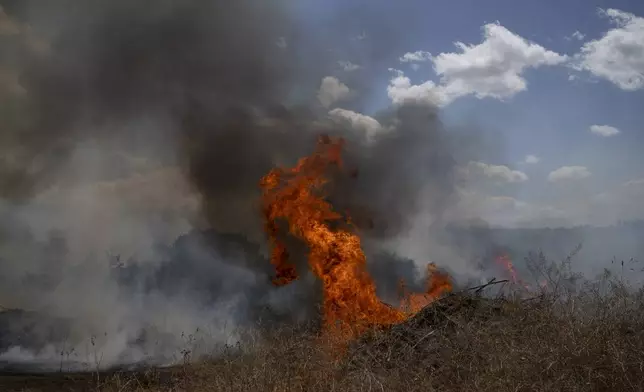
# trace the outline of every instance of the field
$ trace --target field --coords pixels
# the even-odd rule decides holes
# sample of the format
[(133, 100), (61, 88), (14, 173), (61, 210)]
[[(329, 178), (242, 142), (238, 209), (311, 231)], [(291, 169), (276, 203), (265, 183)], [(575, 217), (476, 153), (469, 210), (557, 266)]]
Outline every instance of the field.
[(190, 361), (187, 355), (185, 364), (169, 369), (150, 369), (137, 372), (35, 375), (7, 374), (0, 376), (0, 390), (5, 391), (259, 391), (609, 391), (643, 391), (644, 386), (644, 291), (628, 287), (621, 278), (607, 274), (596, 280), (585, 280), (567, 272), (564, 265), (541, 265), (539, 272), (548, 284), (534, 292), (509, 283), (495, 284), (483, 288), (460, 291), (444, 297), (402, 324), (370, 331), (340, 351), (334, 349), (315, 331), (304, 326), (283, 328), (261, 333), (254, 342), (235, 347), (207, 361)]

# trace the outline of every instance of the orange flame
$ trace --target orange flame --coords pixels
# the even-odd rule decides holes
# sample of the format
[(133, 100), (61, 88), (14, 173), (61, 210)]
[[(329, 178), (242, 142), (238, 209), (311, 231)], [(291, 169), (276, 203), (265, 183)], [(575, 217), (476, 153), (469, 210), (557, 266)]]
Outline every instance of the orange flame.
[(517, 273), (509, 256), (507, 255), (503, 255), (501, 256), (500, 256), (496, 259), (498, 263), (502, 265), (510, 275), (511, 283), (516, 284), (520, 282), (520, 280)]
[[(310, 268), (323, 284), (323, 318), (326, 331), (335, 337), (345, 340), (355, 336), (374, 326), (387, 325), (403, 321), (410, 316), (410, 312), (390, 306), (380, 301), (376, 294), (376, 286), (366, 269), (366, 258), (361, 248), (360, 238), (351, 231), (351, 227), (332, 229), (329, 222), (349, 223), (347, 219), (336, 213), (321, 191), (327, 181), (327, 174), (332, 167), (342, 168), (341, 151), (345, 141), (324, 136), (319, 139), (315, 152), (310, 156), (301, 158), (293, 168), (275, 168), (262, 178), (260, 183), (263, 193), (262, 202), (266, 228), (272, 248), (271, 262), (276, 268), (275, 285), (287, 284), (298, 278), (294, 266), (289, 262), (287, 249), (279, 239), (277, 221), (281, 219), (286, 221), (289, 233), (303, 241), (309, 248), (308, 261)], [(416, 312), (446, 292), (451, 290), (451, 282), (447, 275), (437, 271), (435, 265), (431, 264), (427, 293), (411, 295), (406, 301), (411, 311)]]
[(548, 286), (547, 281), (543, 279), (538, 282), (538, 288), (534, 288), (528, 284), (523, 281), (518, 275), (510, 258), (508, 255), (503, 255), (496, 258), (497, 262), (503, 266), (509, 274), (510, 276), (511, 283), (516, 285), (517, 284), (524, 288), (528, 292), (532, 292), (540, 289), (544, 289)]
[(426, 293), (412, 293), (410, 294), (406, 292), (404, 282), (401, 282), (402, 290), (402, 295), (401, 308), (405, 309), (408, 313), (412, 314), (416, 313), (433, 302), (436, 298), (440, 297), (443, 293), (451, 291), (452, 288), (451, 279), (446, 273), (439, 271), (435, 263), (429, 263), (427, 266), (427, 276)]

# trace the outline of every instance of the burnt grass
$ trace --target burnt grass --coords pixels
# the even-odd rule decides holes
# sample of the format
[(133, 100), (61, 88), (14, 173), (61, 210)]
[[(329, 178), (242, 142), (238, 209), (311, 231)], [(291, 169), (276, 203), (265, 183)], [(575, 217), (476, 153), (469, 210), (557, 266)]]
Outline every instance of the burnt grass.
[(427, 307), (404, 323), (368, 332), (348, 345), (342, 356), (332, 355), (317, 333), (306, 328), (285, 327), (259, 335), (254, 341), (206, 361), (190, 361), (170, 369), (152, 369), (135, 372), (36, 375), (6, 374), (0, 377), (0, 391), (11, 391), (280, 391), (644, 391), (644, 290), (629, 287), (620, 280), (606, 275), (600, 279), (569, 284), (573, 277), (549, 270), (549, 287), (532, 293), (519, 288), (499, 285), (483, 292), (468, 290), (449, 295)]

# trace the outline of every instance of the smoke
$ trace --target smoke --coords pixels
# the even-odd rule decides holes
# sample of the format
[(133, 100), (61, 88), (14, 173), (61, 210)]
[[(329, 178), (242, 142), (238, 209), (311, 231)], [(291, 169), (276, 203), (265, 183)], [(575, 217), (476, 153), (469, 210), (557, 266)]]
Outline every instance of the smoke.
[[(357, 222), (382, 295), (391, 297), (398, 276), (413, 282), (419, 278), (415, 263), (451, 259), (453, 272), (471, 273), (465, 258), (433, 234), (444, 225), (443, 213), (454, 206), (458, 198), (455, 168), (469, 146), (456, 145), (457, 137), (445, 129), (435, 108), (410, 104), (384, 110), (368, 120), (369, 136), (365, 135), (364, 121), (344, 121), (364, 105), (370, 91), (369, 72), (347, 84), (331, 77), (339, 60), (292, 15), (293, 5), (286, 1), (67, 0), (54, 2), (4, 1), (0, 23), (12, 25), (3, 36), (2, 70), (11, 78), (13, 89), (3, 89), (2, 102), (11, 105), (11, 116), (3, 116), (0, 174), (0, 244), (0, 301), (6, 307), (26, 309), (67, 321), (64, 338), (43, 339), (51, 330), (34, 331), (32, 341), (13, 344), (3, 337), (4, 360), (42, 360), (53, 364), (74, 353), (80, 362), (92, 362), (92, 356), (100, 352), (102, 367), (151, 360), (169, 364), (184, 347), (214, 347), (240, 338), (238, 332), (268, 315), (271, 320), (301, 321), (312, 317), (317, 293), (308, 276), (291, 287), (277, 289), (270, 286), (270, 265), (264, 255), (265, 239), (258, 207), (260, 177), (276, 165), (288, 165), (311, 152), (320, 132), (347, 138), (346, 162), (351, 175), (339, 176), (329, 190), (331, 202)], [(391, 48), (369, 49), (363, 60), (377, 64)], [(195, 344), (195, 332), (209, 330), (204, 343)], [(347, 108), (344, 120), (333, 115), (339, 105)], [(303, 269), (304, 255), (295, 255)]]

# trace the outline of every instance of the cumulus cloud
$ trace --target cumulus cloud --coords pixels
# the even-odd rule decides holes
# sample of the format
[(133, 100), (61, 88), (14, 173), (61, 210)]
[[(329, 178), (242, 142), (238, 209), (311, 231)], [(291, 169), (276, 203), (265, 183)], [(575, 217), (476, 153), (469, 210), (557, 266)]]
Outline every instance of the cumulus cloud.
[(541, 159), (538, 156), (530, 154), (525, 156), (523, 163), (528, 164), (535, 164), (539, 163)]
[(477, 172), (491, 179), (502, 182), (511, 183), (516, 183), (528, 181), (528, 176), (524, 173), (520, 171), (510, 169), (510, 168), (504, 165), (493, 165), (480, 162), (469, 162), (469, 169), (473, 172)]
[(428, 61), (432, 59), (432, 56), (430, 52), (422, 51), (418, 50), (420, 51), (406, 53), (402, 56), (398, 60), (403, 63), (414, 62), (424, 62)]
[(402, 63), (411, 63), (410, 67), (414, 70), (420, 69), (420, 63), (431, 61), (432, 57), (431, 52), (421, 51), (420, 50), (415, 52), (409, 52), (400, 57), (399, 60)]
[(577, 30), (569, 36), (565, 36), (566, 40), (570, 40), (569, 41), (574, 39), (580, 41), (584, 39), (586, 35)]
[(350, 91), (349, 87), (342, 83), (336, 78), (331, 76), (330, 76), (326, 76), (328, 77), (323, 78), (318, 92), (318, 100), (323, 106), (327, 108), (336, 102), (346, 98), (350, 95)]
[(372, 140), (377, 134), (383, 130), (382, 125), (375, 119), (366, 115), (352, 111), (339, 108), (335, 108), (329, 112), (330, 117), (337, 122), (343, 123), (360, 132), (362, 132), (367, 140)]
[(355, 71), (363, 67), (360, 66), (349, 61), (338, 61), (338, 65), (346, 72), (350, 72)]
[(409, 78), (399, 71), (395, 77), (391, 79), (387, 91), (389, 97), (395, 105), (400, 105), (407, 102), (411, 102), (421, 104), (428, 104), (436, 106), (445, 106), (449, 101), (445, 95), (441, 87), (430, 81), (425, 82), (419, 85), (414, 85)]
[(434, 60), (434, 67), (437, 74), (441, 76), (441, 81), (452, 94), (459, 96), (469, 94), (473, 94), (480, 98), (486, 97), (501, 98), (506, 98), (526, 89), (528, 85), (521, 75), (526, 68), (534, 68), (544, 65), (552, 65), (559, 64), (566, 60), (566, 56), (550, 51), (539, 45), (528, 41), (498, 24), (488, 24), (483, 27), (484, 33), (484, 41), (477, 45), (467, 45), (461, 42), (455, 43), (462, 53), (440, 53)]
[(514, 33), (497, 23), (483, 25), (483, 41), (476, 45), (469, 45), (462, 42), (454, 43), (460, 52), (444, 53), (431, 57), (435, 73), (440, 77), (440, 84), (429, 81), (419, 85), (413, 85), (410, 80), (400, 73), (391, 80), (388, 90), (389, 96), (395, 104), (410, 99), (421, 101), (425, 100), (429, 103), (445, 105), (460, 97), (472, 95), (480, 99), (487, 98), (505, 99), (527, 89), (527, 83), (522, 74), (528, 68), (560, 64), (567, 60), (566, 56), (549, 50)]
[(609, 18), (616, 27), (608, 31), (599, 39), (586, 42), (576, 56), (573, 68), (582, 71), (588, 71), (594, 76), (608, 80), (623, 90), (632, 91), (644, 88), (644, 18), (615, 9), (601, 10), (601, 15)]
[(618, 129), (612, 126), (606, 125), (591, 125), (589, 129), (591, 133), (604, 137), (608, 137), (615, 136), (621, 133), (622, 132)]
[(591, 173), (586, 166), (563, 166), (549, 173), (548, 177), (548, 181), (552, 182), (556, 182), (572, 180), (578, 180), (587, 178), (591, 176)]

